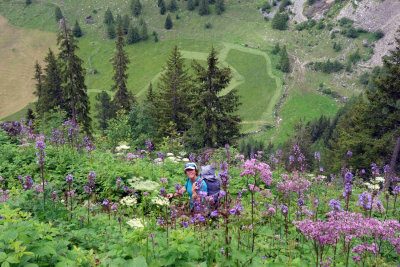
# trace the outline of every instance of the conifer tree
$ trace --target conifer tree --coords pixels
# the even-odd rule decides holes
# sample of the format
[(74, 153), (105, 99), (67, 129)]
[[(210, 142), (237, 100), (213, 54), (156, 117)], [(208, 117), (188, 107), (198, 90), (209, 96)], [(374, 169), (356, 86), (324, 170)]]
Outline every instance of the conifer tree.
[(176, 2), (176, 0), (170, 0), (169, 5), (168, 3), (168, 8), (167, 8), (170, 12), (174, 12), (178, 10), (178, 6)]
[(102, 92), (96, 95), (96, 98), (97, 102), (95, 106), (98, 111), (97, 115), (96, 113), (96, 117), (98, 120), (99, 128), (102, 132), (103, 136), (104, 136), (105, 131), (108, 127), (108, 120), (112, 118), (114, 114), (113, 113), (113, 108), (110, 96), (107, 92), (103, 90)]
[(290, 71), (290, 62), (286, 48), (286, 46), (283, 46), (279, 53), (280, 55), (280, 69), (284, 72), (289, 73)]
[(161, 6), (161, 2), (163, 2), (163, 0), (157, 0), (157, 6), (160, 7)]
[(193, 11), (195, 9), (195, 5), (194, 0), (188, 0), (187, 4), (187, 8), (189, 11)]
[(84, 79), (85, 75), (82, 66), (83, 61), (76, 55), (76, 51), (78, 48), (76, 41), (73, 36), (70, 29), (67, 29), (65, 19), (63, 19), (61, 25), (61, 29), (58, 34), (57, 39), (57, 43), (59, 46), (59, 53), (58, 58), (61, 63), (61, 75), (63, 83), (63, 97), (68, 117), (77, 122), (83, 125), (83, 129), (89, 136), (92, 130), (91, 126), (90, 107), (89, 99), (87, 93), (87, 88)]
[(125, 35), (129, 33), (128, 32), (130, 24), (130, 19), (128, 15), (126, 14), (125, 14), (122, 19), (122, 28), (123, 32)]
[(215, 147), (222, 146), (227, 143), (231, 143), (233, 139), (239, 136), (240, 124), (240, 117), (235, 114), (240, 104), (237, 90), (235, 89), (224, 95), (220, 96), (221, 91), (228, 86), (231, 79), (231, 70), (228, 68), (219, 68), (215, 49), (212, 48), (207, 60), (207, 67), (205, 68), (195, 60), (193, 66), (195, 74), (195, 83), (196, 81), (193, 109), (193, 118), (200, 127), (197, 134), (202, 137), (204, 147)]
[(169, 13), (166, 18), (165, 25), (165, 29), (169, 30), (170, 29), (173, 27), (172, 21)]
[(141, 41), (142, 40), (146, 40), (148, 39), (148, 35), (147, 26), (145, 22), (141, 25), (140, 34)]
[(115, 21), (116, 26), (117, 25), (120, 25), (122, 28), (122, 18), (120, 14), (117, 14)]
[(32, 0), (25, 0), (25, 5), (27, 6), (31, 4), (32, 4)]
[(46, 109), (43, 111), (49, 111), (57, 108), (64, 109), (64, 103), (62, 83), (61, 71), (55, 55), (50, 48), (49, 51), (44, 61), (46, 62), (46, 67), (44, 68), (43, 87), (42, 102), (43, 102), (42, 106)]
[(214, 4), (215, 2), (215, 0), (208, 0), (209, 5), (210, 4)]
[(131, 105), (134, 101), (133, 96), (128, 92), (127, 87), (127, 77), (128, 79), (127, 70), (127, 66), (130, 62), (130, 61), (124, 49), (125, 44), (121, 27), (118, 24), (117, 29), (116, 52), (112, 60), (113, 64), (114, 74), (113, 78), (114, 84), (111, 90), (117, 91), (112, 102), (114, 107), (116, 111), (123, 109), (127, 111), (130, 109)]
[(199, 6), (199, 4), (200, 0), (194, 0), (194, 3), (195, 7)]
[(38, 98), (38, 99), (35, 105), (36, 112), (39, 114), (43, 114), (45, 109), (44, 110), (43, 103), (42, 95), (43, 89), (43, 82), (42, 84), (43, 74), (42, 69), (40, 64), (36, 61), (35, 66), (34, 65), (35, 71), (34, 80), (36, 80), (36, 86), (35, 84), (36, 89), (34, 93)]
[(225, 7), (224, 0), (216, 0), (215, 8), (216, 12), (219, 16), (221, 14), (225, 11)]
[(140, 0), (131, 0), (131, 4), (130, 5), (131, 11), (133, 16), (137, 17), (141, 14), (142, 10), (142, 6), (140, 2)]
[(199, 7), (199, 15), (203, 16), (204, 15), (208, 15), (210, 14), (209, 3), (208, 5), (208, 0), (200, 0)]
[(116, 37), (115, 26), (114, 24), (111, 24), (107, 25), (107, 35), (109, 39), (114, 39)]
[(136, 43), (140, 41), (140, 37), (138, 29), (132, 25), (130, 25), (128, 32), (127, 39), (127, 43), (128, 45)]
[(159, 8), (160, 6), (160, 14), (163, 15), (165, 14), (166, 10), (166, 6), (164, 0), (161, 0), (160, 4)]
[(276, 12), (272, 20), (272, 28), (275, 29), (282, 30), (286, 30), (287, 28), (287, 24), (288, 16), (286, 13), (282, 13)]
[(56, 7), (55, 8), (55, 18), (57, 22), (64, 17), (61, 10), (59, 6), (58, 6)]
[(154, 101), (155, 96), (154, 96), (152, 83), (150, 83), (147, 91), (146, 100), (147, 101), (150, 103), (153, 103)]
[(105, 13), (104, 18), (104, 24), (109, 25), (114, 24), (114, 18), (112, 13), (110, 9), (111, 8), (108, 8)]
[(30, 121), (34, 122), (36, 117), (35, 116), (35, 115), (32, 109), (30, 108), (28, 108), (26, 116), (26, 118), (28, 122)]
[(77, 20), (76, 20), (73, 30), (73, 35), (78, 38), (82, 36), (82, 31)]
[(155, 115), (160, 135), (163, 136), (167, 135), (170, 123), (171, 122), (174, 124), (179, 133), (188, 129), (188, 116), (190, 112), (188, 105), (190, 99), (189, 86), (189, 77), (186, 69), (184, 65), (184, 60), (177, 46), (175, 46), (172, 51), (166, 63), (165, 70), (161, 76), (156, 96), (154, 100)]

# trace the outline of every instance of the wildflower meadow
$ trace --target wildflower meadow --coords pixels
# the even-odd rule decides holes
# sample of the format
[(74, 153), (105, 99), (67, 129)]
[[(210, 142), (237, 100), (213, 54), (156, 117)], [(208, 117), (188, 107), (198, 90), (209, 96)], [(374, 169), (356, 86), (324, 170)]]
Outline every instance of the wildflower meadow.
[[(157, 150), (149, 139), (140, 149), (124, 144), (111, 148), (100, 138), (95, 141), (81, 133), (78, 125), (72, 121), (66, 121), (56, 128), (36, 134), (28, 122), (3, 123), (0, 136), (0, 266), (307, 266), (397, 266), (400, 262), (400, 206), (397, 200), (400, 191), (399, 180), (387, 166), (378, 166), (371, 161), (371, 169), (355, 170), (350, 163), (352, 151), (344, 155), (341, 173), (326, 173), (320, 165), (321, 155), (315, 151), (313, 159), (306, 160), (298, 145), (294, 145), (289, 159), (284, 159), (280, 150), (268, 156), (259, 151), (247, 159), (234, 148), (227, 146), (216, 150), (211, 154), (201, 154), (188, 151), (169, 151), (167, 145)], [(186, 182), (183, 166), (188, 162), (196, 162), (197, 166), (211, 165), (217, 168), (216, 173), (221, 182), (220, 192), (215, 196), (208, 196), (206, 192), (199, 192), (200, 198), (191, 207), (187, 193), (170, 199), (166, 197), (168, 193), (179, 192)], [(306, 165), (311, 161), (314, 167)]]

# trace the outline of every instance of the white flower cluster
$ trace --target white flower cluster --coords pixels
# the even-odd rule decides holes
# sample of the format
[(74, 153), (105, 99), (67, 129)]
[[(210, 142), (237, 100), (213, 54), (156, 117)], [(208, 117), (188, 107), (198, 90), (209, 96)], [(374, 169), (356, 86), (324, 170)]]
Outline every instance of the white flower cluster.
[(134, 177), (130, 179), (129, 178), (128, 182), (132, 188), (142, 191), (155, 191), (158, 189), (159, 185), (158, 183), (150, 180), (144, 180), (144, 178), (142, 177)]
[(369, 189), (372, 190), (379, 190), (380, 188), (379, 184), (372, 184), (367, 182), (363, 184)]
[(383, 184), (385, 182), (385, 178), (383, 177), (376, 177), (374, 181), (373, 179), (370, 184), (369, 182), (364, 183), (364, 184), (368, 189), (373, 190), (379, 190), (380, 188), (380, 184)]
[(383, 177), (376, 177), (375, 180), (376, 182), (381, 183), (385, 182), (385, 178)]
[(141, 220), (136, 218), (134, 218), (127, 222), (128, 225), (134, 228), (143, 228), (144, 226)]
[(129, 147), (125, 142), (120, 142), (118, 147), (117, 147), (114, 149), (118, 152), (130, 149), (130, 145)]
[(153, 204), (160, 206), (168, 206), (169, 204), (169, 202), (167, 198), (158, 196), (156, 196), (151, 199), (151, 200)]
[[(187, 158), (182, 158), (185, 154), (185, 152), (180, 152), (179, 155), (181, 156), (177, 156), (175, 157), (173, 153), (167, 153), (166, 155), (168, 160), (174, 163), (183, 162), (189, 162), (189, 159)], [(159, 158), (157, 158), (153, 161), (157, 164), (163, 163), (161, 162), (163, 161)]]
[(127, 196), (123, 198), (120, 201), (121, 204), (125, 206), (135, 206), (133, 205), (137, 204), (137, 198), (136, 198), (132, 196)]

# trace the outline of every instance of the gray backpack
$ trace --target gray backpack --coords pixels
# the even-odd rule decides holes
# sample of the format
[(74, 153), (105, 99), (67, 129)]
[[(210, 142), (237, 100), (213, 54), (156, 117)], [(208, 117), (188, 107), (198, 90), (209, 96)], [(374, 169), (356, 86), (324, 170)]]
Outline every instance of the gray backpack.
[(214, 197), (214, 201), (215, 203), (218, 199), (221, 185), (221, 181), (215, 174), (215, 172), (216, 168), (210, 165), (206, 165), (201, 167), (201, 176), (198, 183), (199, 185), (204, 180), (207, 186), (207, 192), (208, 196), (212, 196)]

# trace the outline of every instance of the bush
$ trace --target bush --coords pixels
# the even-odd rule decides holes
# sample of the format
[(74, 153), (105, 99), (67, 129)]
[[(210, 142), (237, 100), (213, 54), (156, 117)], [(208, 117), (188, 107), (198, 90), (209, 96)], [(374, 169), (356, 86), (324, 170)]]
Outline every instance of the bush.
[(306, 66), (308, 66), (314, 70), (316, 71), (320, 71), (326, 73), (330, 73), (337, 72), (343, 69), (344, 67), (344, 65), (338, 61), (336, 60), (332, 62), (329, 59), (325, 62), (311, 62)]
[(272, 20), (272, 28), (275, 29), (282, 30), (286, 30), (288, 26), (287, 25), (288, 15), (285, 13), (276, 13)]
[(334, 42), (333, 47), (334, 51), (338, 52), (342, 50), (342, 45), (339, 43)]
[(378, 40), (384, 37), (384, 32), (380, 29), (378, 29), (378, 30), (374, 32), (374, 37)]
[(272, 7), (270, 3), (268, 2), (270, 1), (266, 1), (264, 2), (263, 3), (261, 8), (265, 13), (265, 11), (270, 12), (270, 11)]
[(208, 23), (205, 23), (205, 28), (208, 29), (212, 28), (212, 24), (210, 22), (206, 22)]
[(339, 20), (339, 25), (342, 27), (349, 27), (353, 25), (354, 21), (348, 18), (344, 17)]

